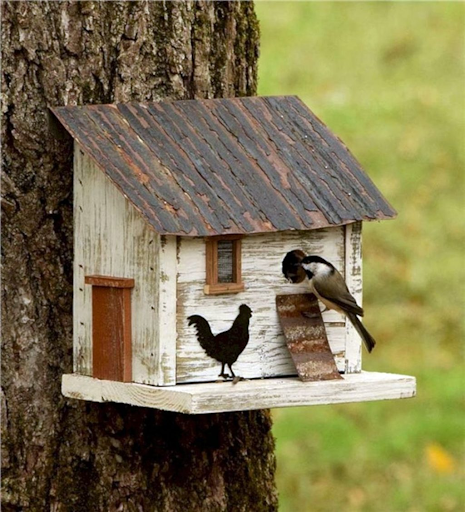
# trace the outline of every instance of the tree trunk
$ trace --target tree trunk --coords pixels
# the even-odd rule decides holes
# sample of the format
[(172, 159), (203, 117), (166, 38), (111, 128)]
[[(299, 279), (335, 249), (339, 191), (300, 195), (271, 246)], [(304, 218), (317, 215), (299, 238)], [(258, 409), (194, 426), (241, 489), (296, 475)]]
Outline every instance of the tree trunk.
[(258, 52), (258, 25), (251, 2), (23, 2), (2, 2), (3, 74), (3, 291), (2, 423), (3, 427), (3, 510), (64, 511), (189, 511), (206, 510), (255, 511), (276, 509), (274, 446), (269, 411), (189, 416), (110, 403), (102, 404), (65, 399), (60, 392), (61, 374), (72, 372), (72, 143), (55, 140), (48, 132), (47, 106), (59, 105), (252, 95), (256, 90), (256, 64)]

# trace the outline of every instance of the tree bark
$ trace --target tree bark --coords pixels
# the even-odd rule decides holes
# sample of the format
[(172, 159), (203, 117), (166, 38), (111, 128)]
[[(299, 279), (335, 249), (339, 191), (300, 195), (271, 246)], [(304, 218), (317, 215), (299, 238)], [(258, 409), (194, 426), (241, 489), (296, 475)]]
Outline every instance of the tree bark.
[(274, 445), (269, 411), (189, 416), (110, 403), (101, 404), (65, 399), (60, 392), (61, 374), (72, 372), (72, 143), (55, 140), (48, 130), (47, 106), (79, 104), (253, 95), (256, 91), (256, 66), (258, 51), (258, 25), (251, 2), (23, 2), (2, 2), (3, 174), (3, 245), (3, 303), (2, 414), (3, 510), (62, 511), (190, 511), (205, 510), (256, 511), (276, 509)]

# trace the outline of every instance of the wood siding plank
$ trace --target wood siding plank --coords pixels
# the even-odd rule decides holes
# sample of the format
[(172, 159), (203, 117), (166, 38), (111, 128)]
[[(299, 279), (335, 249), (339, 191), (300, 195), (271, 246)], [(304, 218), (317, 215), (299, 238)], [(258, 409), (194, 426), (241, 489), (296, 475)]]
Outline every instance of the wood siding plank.
[[(345, 279), (349, 290), (356, 300), (358, 304), (362, 307), (362, 223), (358, 222), (345, 226)], [(360, 337), (350, 321), (346, 317), (346, 321), (345, 373), (356, 373), (361, 371), (362, 365), (362, 343)]]
[(159, 252), (159, 279), (160, 279), (158, 300), (159, 328), (157, 340), (158, 344), (156, 366), (156, 383), (161, 386), (172, 385), (176, 383), (176, 297), (177, 267), (177, 236), (162, 236)]

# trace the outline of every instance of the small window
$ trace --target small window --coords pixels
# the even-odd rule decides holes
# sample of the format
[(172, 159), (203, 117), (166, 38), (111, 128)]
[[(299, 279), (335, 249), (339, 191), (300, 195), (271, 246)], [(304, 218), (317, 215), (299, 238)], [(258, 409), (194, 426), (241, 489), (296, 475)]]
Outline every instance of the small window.
[(213, 294), (236, 293), (244, 290), (241, 274), (241, 238), (238, 234), (238, 236), (211, 237), (206, 240), (206, 284), (204, 290), (206, 294), (215, 295)]

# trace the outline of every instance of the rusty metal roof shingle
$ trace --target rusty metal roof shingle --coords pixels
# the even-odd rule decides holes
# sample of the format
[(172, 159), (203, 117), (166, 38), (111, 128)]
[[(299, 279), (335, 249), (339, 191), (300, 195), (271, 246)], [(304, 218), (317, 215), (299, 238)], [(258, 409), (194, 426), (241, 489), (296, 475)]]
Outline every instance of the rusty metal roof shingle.
[(355, 221), (393, 218), (396, 214), (342, 142), (295, 96), (280, 97), (258, 97), (142, 103), (56, 107), (52, 111), (65, 128), (158, 233), (198, 236), (314, 229), (345, 224)]

